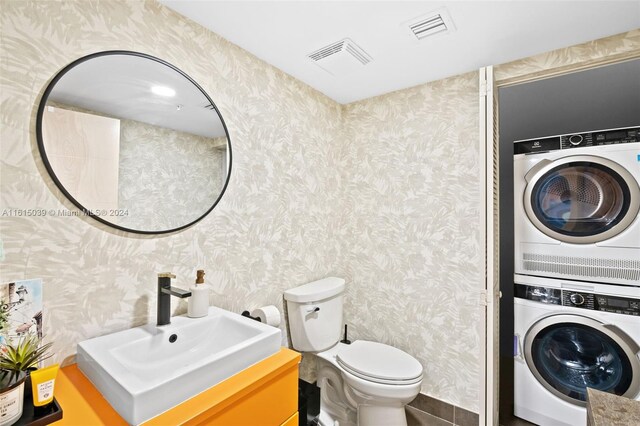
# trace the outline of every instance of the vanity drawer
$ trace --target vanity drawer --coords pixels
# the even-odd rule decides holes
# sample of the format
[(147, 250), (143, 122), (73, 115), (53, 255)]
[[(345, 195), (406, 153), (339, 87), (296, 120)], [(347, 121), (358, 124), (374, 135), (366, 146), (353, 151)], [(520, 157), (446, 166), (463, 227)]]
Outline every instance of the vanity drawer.
[(299, 413), (297, 412), (287, 420), (283, 423), (282, 424), (281, 426), (297, 426), (299, 423)]

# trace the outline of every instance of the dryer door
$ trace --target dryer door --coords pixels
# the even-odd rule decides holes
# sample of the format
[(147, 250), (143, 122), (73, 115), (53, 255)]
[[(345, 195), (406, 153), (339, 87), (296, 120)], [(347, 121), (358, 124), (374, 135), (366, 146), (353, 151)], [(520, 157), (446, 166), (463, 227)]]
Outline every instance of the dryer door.
[(540, 231), (557, 240), (564, 242), (581, 244), (594, 243), (608, 239), (624, 231), (637, 217), (640, 206), (640, 189), (635, 179), (625, 168), (610, 160), (595, 156), (570, 156), (553, 161), (544, 160), (536, 165), (526, 176), (527, 183), (523, 201), (528, 218)]
[(565, 401), (582, 406), (586, 405), (586, 388), (590, 387), (599, 390), (632, 398), (636, 396), (640, 389), (640, 362), (636, 354), (640, 349), (627, 335), (617, 328), (605, 325), (594, 319), (577, 315), (560, 314), (544, 318), (533, 325), (526, 334), (524, 345), (525, 359), (529, 368), (540, 383), (548, 390)]

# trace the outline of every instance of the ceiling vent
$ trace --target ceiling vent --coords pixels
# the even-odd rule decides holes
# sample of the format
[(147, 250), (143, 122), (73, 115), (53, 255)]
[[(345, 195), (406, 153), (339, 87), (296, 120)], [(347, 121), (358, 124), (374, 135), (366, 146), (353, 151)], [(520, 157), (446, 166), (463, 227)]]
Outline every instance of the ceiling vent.
[(453, 23), (447, 11), (443, 8), (412, 20), (407, 23), (408, 26), (413, 35), (419, 40), (442, 33), (455, 31)]
[(362, 68), (365, 65), (372, 61), (372, 58), (361, 48), (348, 38), (322, 48), (308, 55), (308, 58), (323, 69), (333, 75), (342, 76)]

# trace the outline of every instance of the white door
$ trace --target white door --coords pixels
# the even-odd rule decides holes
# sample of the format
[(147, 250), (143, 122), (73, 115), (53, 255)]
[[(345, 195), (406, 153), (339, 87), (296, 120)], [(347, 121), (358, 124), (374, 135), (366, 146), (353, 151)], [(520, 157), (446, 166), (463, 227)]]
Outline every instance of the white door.
[(485, 251), (485, 277), (481, 291), (483, 295), (482, 305), (484, 306), (483, 319), (482, 372), (480, 382), (480, 425), (498, 425), (499, 367), (499, 220), (498, 154), (499, 150), (498, 137), (497, 97), (494, 82), (493, 67), (480, 68), (480, 156), (483, 167), (481, 173), (481, 192), (484, 196), (483, 222), (485, 226), (483, 232)]

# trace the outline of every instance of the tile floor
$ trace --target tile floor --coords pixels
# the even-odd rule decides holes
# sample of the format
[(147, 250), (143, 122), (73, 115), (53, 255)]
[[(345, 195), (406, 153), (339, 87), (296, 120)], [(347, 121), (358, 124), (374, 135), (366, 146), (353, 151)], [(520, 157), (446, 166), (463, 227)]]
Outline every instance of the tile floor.
[[(429, 426), (478, 425), (478, 415), (432, 398), (421, 395), (418, 399), (413, 401), (410, 406), (405, 407), (408, 426)], [(301, 380), (300, 399), (304, 404), (300, 412), (305, 414), (306, 422), (301, 419), (300, 426), (316, 426), (315, 417), (319, 411), (319, 389), (313, 384), (309, 384)], [(512, 416), (512, 402), (506, 397), (500, 408), (500, 426), (530, 426), (534, 424)], [(429, 414), (426, 410), (435, 414)]]

